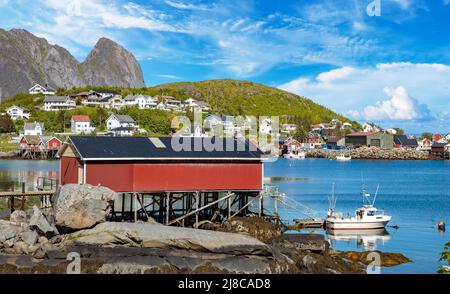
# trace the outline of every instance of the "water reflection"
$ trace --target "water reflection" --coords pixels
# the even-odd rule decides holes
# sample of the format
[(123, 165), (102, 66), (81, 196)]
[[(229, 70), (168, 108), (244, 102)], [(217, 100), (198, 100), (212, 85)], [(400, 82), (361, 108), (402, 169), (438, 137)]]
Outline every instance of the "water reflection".
[(326, 233), (328, 239), (333, 246), (337, 242), (356, 243), (356, 247), (368, 251), (377, 250), (377, 244), (383, 244), (391, 239), (389, 232), (383, 228), (384, 229), (358, 230), (327, 230)]

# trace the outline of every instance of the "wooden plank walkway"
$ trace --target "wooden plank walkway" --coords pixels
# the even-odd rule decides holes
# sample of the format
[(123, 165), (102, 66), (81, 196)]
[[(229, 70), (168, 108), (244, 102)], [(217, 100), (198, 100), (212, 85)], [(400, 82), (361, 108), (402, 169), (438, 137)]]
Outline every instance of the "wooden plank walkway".
[(47, 190), (45, 191), (29, 191), (24, 193), (19, 191), (4, 192), (0, 192), (0, 197), (23, 197), (42, 196), (50, 196), (52, 195), (57, 191), (53, 190)]

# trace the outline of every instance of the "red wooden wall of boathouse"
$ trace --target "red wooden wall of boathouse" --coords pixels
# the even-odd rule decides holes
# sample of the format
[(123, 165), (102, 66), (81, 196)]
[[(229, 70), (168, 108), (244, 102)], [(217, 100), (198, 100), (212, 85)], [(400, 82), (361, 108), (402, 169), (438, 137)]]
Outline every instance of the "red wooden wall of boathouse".
[[(86, 184), (106, 186), (117, 192), (173, 191), (224, 190), (262, 190), (263, 180), (263, 165), (259, 162), (185, 162), (170, 163), (170, 162), (159, 163), (149, 162), (144, 163), (130, 162), (86, 162), (85, 168)], [(78, 183), (78, 180), (73, 181), (73, 178), (67, 179), (61, 174), (61, 183)]]
[(70, 157), (61, 157), (60, 162), (60, 183), (64, 185), (65, 184), (73, 183), (77, 184), (81, 183), (79, 181), (80, 168), (84, 168), (82, 163), (78, 158)]

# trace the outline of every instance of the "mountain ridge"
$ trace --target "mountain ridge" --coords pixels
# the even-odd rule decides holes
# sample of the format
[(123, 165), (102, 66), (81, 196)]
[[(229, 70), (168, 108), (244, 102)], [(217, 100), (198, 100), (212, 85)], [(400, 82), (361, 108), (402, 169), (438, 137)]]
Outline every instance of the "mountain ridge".
[(105, 38), (100, 38), (97, 43), (84, 61), (80, 62), (74, 58), (68, 50), (56, 44), (52, 45), (44, 38), (38, 37), (26, 30), (20, 29), (12, 29), (8, 31), (0, 29), (0, 77), (0, 87), (2, 91), (2, 96), (7, 98), (22, 92), (26, 92), (36, 83), (56, 89), (60, 88), (69, 89), (75, 87), (84, 87), (89, 85), (98, 86), (109, 86), (138, 88), (145, 87), (142, 70), (134, 56), (126, 49), (112, 40)]

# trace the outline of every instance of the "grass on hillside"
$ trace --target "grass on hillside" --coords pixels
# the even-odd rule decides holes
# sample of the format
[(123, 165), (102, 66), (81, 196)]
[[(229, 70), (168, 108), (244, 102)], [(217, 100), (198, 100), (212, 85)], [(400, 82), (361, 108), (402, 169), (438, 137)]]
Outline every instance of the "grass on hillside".
[(8, 135), (1, 135), (0, 138), (0, 152), (4, 152), (17, 151), (19, 147), (19, 144), (14, 142), (11, 142), (11, 137)]

